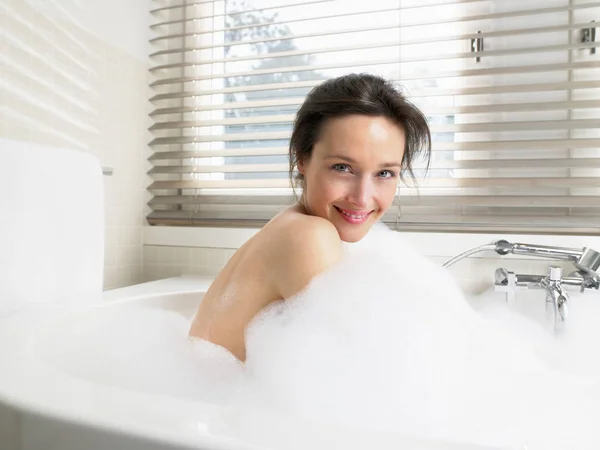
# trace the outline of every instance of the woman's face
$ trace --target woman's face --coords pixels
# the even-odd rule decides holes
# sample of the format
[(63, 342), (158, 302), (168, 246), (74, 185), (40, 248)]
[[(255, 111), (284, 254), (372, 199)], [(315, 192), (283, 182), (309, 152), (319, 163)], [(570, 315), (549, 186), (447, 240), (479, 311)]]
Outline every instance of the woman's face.
[(385, 117), (374, 117), (359, 115), (351, 115), (346, 117), (331, 119), (326, 122), (308, 160), (299, 162), (298, 169), (304, 177), (303, 201), (308, 213), (328, 220), (334, 224), (342, 240), (348, 242), (356, 242), (364, 237), (372, 225), (378, 221), (392, 203), (396, 192), (405, 144), (405, 135), (403, 129)]

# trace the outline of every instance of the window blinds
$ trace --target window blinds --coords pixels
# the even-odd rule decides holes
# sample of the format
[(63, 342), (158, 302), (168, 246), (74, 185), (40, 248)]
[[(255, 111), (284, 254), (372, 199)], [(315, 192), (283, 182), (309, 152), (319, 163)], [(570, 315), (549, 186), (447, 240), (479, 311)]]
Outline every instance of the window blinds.
[(260, 226), (295, 200), (288, 179), (288, 142), (295, 113), (310, 89), (324, 79), (352, 72), (370, 72), (397, 81), (410, 100), (426, 113), (434, 137), (430, 171), (417, 170), (417, 184), (400, 185), (396, 201), (383, 220), (403, 230), (556, 232), (593, 233), (600, 232), (600, 53), (597, 49), (595, 22), (600, 18), (600, 2), (579, 0), (380, 0), (368, 3), (362, 0), (220, 0), (208, 1), (154, 0), (152, 52), (153, 125), (150, 214), (147, 221), (153, 225)]

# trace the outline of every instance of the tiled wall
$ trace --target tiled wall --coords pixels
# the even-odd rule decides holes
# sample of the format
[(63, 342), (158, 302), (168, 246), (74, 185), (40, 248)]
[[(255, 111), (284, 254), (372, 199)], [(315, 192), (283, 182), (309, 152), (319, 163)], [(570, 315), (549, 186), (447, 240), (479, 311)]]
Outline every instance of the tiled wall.
[[(486, 257), (476, 256), (466, 258), (456, 263), (448, 269), (457, 280), (465, 292), (473, 294), (481, 293), (493, 286), (494, 282), (494, 275), (497, 268), (504, 268), (509, 271), (518, 274), (546, 275), (548, 270), (548, 266), (559, 266), (563, 268), (564, 276), (574, 270), (573, 265), (567, 262), (563, 262), (554, 260), (537, 259), (530, 259), (523, 257), (494, 256), (489, 254)], [(441, 266), (449, 257), (434, 256), (430, 258)]]
[(234, 249), (218, 248), (184, 247), (163, 246), (145, 245), (143, 252), (143, 257), (144, 277), (145, 281), (149, 281), (181, 275), (188, 274), (194, 274), (214, 276), (221, 270), (235, 251)]
[(68, 147), (90, 152), (99, 157), (103, 165), (112, 167), (115, 175), (105, 178), (106, 241), (105, 262), (105, 289), (140, 282), (142, 275), (142, 251), (141, 228), (144, 222), (147, 145), (150, 139), (147, 129), (149, 125), (148, 76), (149, 1), (145, 0), (77, 0), (2, 0), (0, 4), (0, 136), (7, 139), (60, 147)]
[[(155, 227), (145, 226), (143, 235), (144, 243), (143, 263), (144, 267), (144, 279), (148, 281), (181, 275), (194, 274), (213, 276), (217, 274), (237, 249), (260, 230), (256, 229), (225, 228)], [(447, 260), (467, 250), (504, 239), (511, 242), (560, 247), (600, 249), (600, 236), (515, 234), (495, 233), (482, 234), (468, 233), (435, 233), (403, 232), (403, 237), (422, 254), (441, 266)], [(530, 256), (512, 255), (501, 256), (492, 251), (486, 251), (461, 260), (449, 269), (465, 291), (475, 293), (493, 287), (495, 270), (501, 267), (518, 274), (546, 275), (549, 265), (563, 267), (564, 277), (575, 269), (571, 263)]]
[[(151, 245), (145, 245), (143, 259), (145, 281), (150, 281), (182, 275), (196, 274), (214, 276), (220, 271), (236, 250), (226, 248), (186, 247)], [(535, 259), (516, 256), (495, 256), (488, 253), (485, 257), (475, 256), (464, 259), (449, 268), (465, 292), (474, 293), (479, 293), (492, 286), (494, 282), (494, 273), (497, 268), (503, 267), (512, 272), (519, 274), (532, 274), (545, 275), (549, 265), (563, 266), (564, 276), (574, 269), (572, 264), (542, 259)], [(454, 255), (448, 256), (429, 256), (429, 258), (441, 266), (449, 258)], [(530, 243), (537, 243), (535, 239)]]

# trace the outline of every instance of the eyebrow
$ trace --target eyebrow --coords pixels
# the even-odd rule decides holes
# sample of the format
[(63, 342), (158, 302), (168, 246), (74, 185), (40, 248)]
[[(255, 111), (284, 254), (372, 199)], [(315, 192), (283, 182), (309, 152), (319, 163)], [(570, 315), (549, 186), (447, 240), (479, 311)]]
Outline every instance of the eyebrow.
[[(349, 157), (341, 155), (330, 155), (323, 158), (326, 159), (337, 159), (345, 161), (351, 164), (355, 164), (357, 162), (356, 161)], [(402, 167), (401, 163), (399, 162), (388, 162), (380, 165), (380, 167)]]

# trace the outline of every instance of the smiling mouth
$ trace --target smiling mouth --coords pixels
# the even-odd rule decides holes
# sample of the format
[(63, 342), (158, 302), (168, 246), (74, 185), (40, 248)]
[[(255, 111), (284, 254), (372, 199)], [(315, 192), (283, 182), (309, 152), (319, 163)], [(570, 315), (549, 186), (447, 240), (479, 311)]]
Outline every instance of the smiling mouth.
[(359, 213), (354, 211), (340, 209), (342, 208), (335, 207), (335, 208), (341, 216), (344, 219), (348, 222), (352, 224), (361, 224), (365, 222), (369, 217), (373, 211), (367, 212), (368, 213), (362, 212)]

